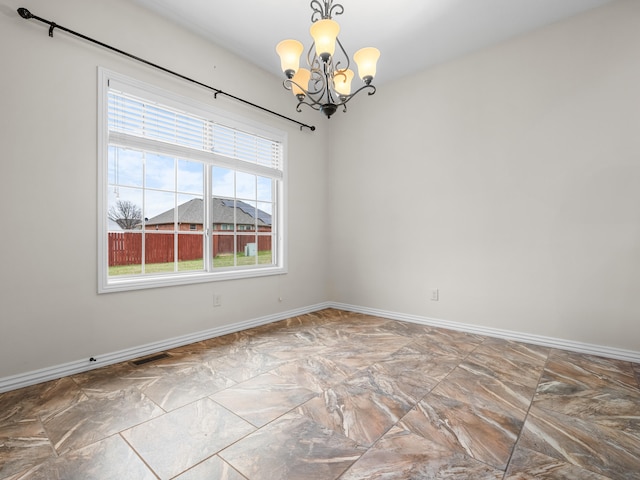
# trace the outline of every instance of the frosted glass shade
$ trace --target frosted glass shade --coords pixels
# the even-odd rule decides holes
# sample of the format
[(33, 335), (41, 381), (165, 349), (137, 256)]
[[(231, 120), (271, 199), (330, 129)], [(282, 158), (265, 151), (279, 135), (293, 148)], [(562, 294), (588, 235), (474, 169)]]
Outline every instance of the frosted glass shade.
[(300, 57), (303, 51), (303, 47), (302, 43), (296, 40), (288, 39), (280, 42), (276, 47), (276, 51), (280, 57), (281, 63), (281, 67), (284, 73), (290, 78), (298, 71)]
[(354, 54), (354, 60), (358, 67), (359, 77), (369, 84), (376, 74), (376, 68), (377, 62), (380, 56), (380, 51), (373, 47), (367, 47), (359, 50)]
[(305, 88), (303, 89), (308, 90), (308, 84), (310, 80), (311, 73), (308, 69), (300, 68), (296, 73), (291, 80), (296, 83), (292, 83), (292, 92), (295, 96), (302, 95), (307, 95), (300, 87)]
[(316, 54), (325, 61), (334, 54), (336, 41), (340, 28), (338, 23), (330, 19), (323, 19), (313, 23), (310, 28), (310, 33), (315, 43)]
[(340, 95), (345, 96), (349, 95), (351, 92), (351, 83), (354, 76), (354, 72), (350, 69), (346, 69), (348, 70), (340, 71), (335, 73), (333, 78), (335, 91)]

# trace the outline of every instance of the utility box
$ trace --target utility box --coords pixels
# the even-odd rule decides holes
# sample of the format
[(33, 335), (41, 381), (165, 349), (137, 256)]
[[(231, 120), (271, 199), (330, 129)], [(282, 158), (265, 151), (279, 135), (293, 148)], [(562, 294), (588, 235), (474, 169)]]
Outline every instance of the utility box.
[(255, 243), (247, 243), (245, 246), (245, 256), (249, 257), (250, 256), (256, 256), (257, 254), (257, 244)]

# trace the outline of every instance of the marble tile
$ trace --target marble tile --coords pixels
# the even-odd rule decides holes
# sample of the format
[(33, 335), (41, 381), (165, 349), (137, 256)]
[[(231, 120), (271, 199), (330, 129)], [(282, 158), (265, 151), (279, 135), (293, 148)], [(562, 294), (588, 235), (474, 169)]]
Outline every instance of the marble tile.
[(411, 338), (429, 335), (433, 328), (429, 326), (420, 324), (393, 320), (385, 322), (381, 327), (384, 330), (393, 333)]
[(123, 437), (161, 479), (172, 478), (215, 454), (222, 449), (253, 431), (254, 427), (208, 398), (206, 398), (185, 406), (122, 432)]
[(393, 359), (384, 360), (369, 367), (361, 373), (373, 376), (377, 385), (386, 385), (386, 392), (393, 392), (394, 396), (401, 397), (409, 404), (415, 404), (434, 388), (438, 384), (439, 380), (430, 376), (421, 369), (419, 365), (415, 365), (406, 359), (400, 356)]
[(552, 350), (545, 368), (545, 375), (571, 384), (579, 384), (588, 388), (612, 387), (619, 386), (634, 388), (638, 387), (632, 363), (624, 361), (577, 353), (557, 350)]
[(370, 342), (363, 341), (358, 337), (354, 337), (345, 343), (339, 343), (333, 344), (323, 351), (323, 356), (340, 365), (349, 372), (354, 373), (386, 359), (397, 351), (405, 347), (411, 341), (405, 337), (393, 335), (378, 340), (382, 343), (377, 345), (370, 340)]
[(485, 378), (492, 378), (501, 382), (519, 385), (526, 387), (531, 392), (535, 391), (543, 371), (543, 365), (533, 365), (497, 355), (491, 355), (476, 351), (474, 351), (461, 363), (461, 367), (466, 368)]
[(505, 469), (523, 424), (521, 420), (510, 417), (449, 398), (431, 394), (426, 397), (398, 423), (399, 427), (408, 430), (443, 446), (452, 451), (464, 453), (473, 458), (501, 470)]
[(66, 454), (58, 458), (50, 460), (24, 473), (14, 480), (94, 480), (117, 479), (154, 480), (158, 479), (146, 466), (143, 462), (118, 434), (78, 450)]
[(532, 366), (543, 367), (550, 353), (551, 348), (541, 346), (497, 338), (488, 337), (474, 350), (473, 354), (480, 354), (499, 357), (513, 361), (518, 365), (527, 364)]
[(124, 362), (77, 374), (71, 377), (86, 394), (91, 397), (108, 395), (121, 390), (135, 388), (142, 388), (153, 380), (153, 378), (143, 374), (141, 370), (136, 371), (136, 368), (128, 362)]
[(601, 426), (612, 428), (636, 437), (640, 440), (640, 388), (628, 388), (618, 384), (612, 387), (590, 388), (585, 387), (583, 383), (567, 383), (544, 376), (538, 387), (533, 403), (536, 407), (557, 412), (594, 423)]
[(214, 353), (210, 356), (207, 361), (215, 371), (228, 378), (237, 382), (242, 382), (283, 365), (287, 361), (264, 353), (259, 353), (252, 349), (234, 346), (234, 347), (224, 352)]
[(377, 440), (415, 405), (415, 401), (410, 397), (394, 388), (395, 384), (389, 377), (382, 372), (374, 370), (367, 370), (334, 387), (328, 389), (321, 395), (309, 401), (300, 407), (297, 411), (311, 418), (318, 423), (340, 433), (364, 446), (370, 446)]
[(136, 389), (129, 389), (102, 396), (88, 399), (50, 417), (44, 424), (46, 430), (57, 452), (61, 454), (73, 449), (77, 449), (103, 439), (132, 426), (163, 414), (163, 410)]
[(203, 363), (177, 370), (173, 370), (165, 374), (158, 373), (152, 381), (144, 388), (143, 393), (166, 411), (170, 411), (213, 394), (223, 389), (236, 384), (236, 382), (215, 371), (209, 364)]
[(260, 427), (264, 425), (317, 395), (317, 393), (275, 375), (267, 373), (214, 394), (210, 398), (214, 400), (249, 422), (254, 425)]
[(314, 422), (304, 415), (289, 413), (224, 450), (219, 455), (247, 478), (253, 480), (335, 480), (354, 462), (364, 453), (364, 449), (357, 446), (355, 442)]
[(319, 354), (328, 348), (313, 335), (306, 332), (290, 332), (292, 333), (276, 334), (271, 333), (263, 335), (257, 335), (251, 338), (248, 343), (248, 348), (252, 349), (258, 353), (267, 354), (278, 359), (285, 360), (297, 359), (306, 355)]
[(433, 389), (432, 393), (464, 402), (518, 419), (523, 421), (535, 392), (535, 387), (528, 386), (500, 379), (489, 370), (477, 365), (463, 362), (450, 374)]
[(640, 439), (622, 432), (559, 413), (532, 406), (528, 415), (518, 445), (519, 447), (526, 448), (614, 479), (626, 479), (639, 478), (640, 466)]
[(213, 456), (178, 476), (173, 480), (247, 480), (244, 476), (239, 473), (227, 463), (217, 456)]
[(584, 469), (571, 464), (525, 448), (517, 448), (514, 453), (511, 460), (504, 480), (613, 480), (607, 477)]
[(394, 427), (342, 476), (340, 480), (405, 480), (409, 479), (488, 480), (501, 480), (505, 471), (496, 469), (475, 460), (462, 453), (450, 450), (425, 438), (398, 427)]
[(427, 335), (414, 338), (414, 343), (428, 347), (428, 351), (434, 355), (455, 356), (462, 359), (481, 344), (485, 338), (481, 336), (458, 331), (432, 327)]
[(308, 357), (303, 356), (298, 360), (287, 363), (269, 372), (271, 374), (281, 378), (286, 382), (293, 383), (318, 393), (343, 381), (349, 376), (350, 372), (338, 364), (323, 356), (319, 355), (306, 356)]
[(0, 423), (11, 422), (29, 421), (37, 419), (46, 420), (51, 416), (87, 398), (82, 391), (72, 379), (66, 377), (60, 379), (39, 384), (15, 390), (0, 394)]
[(155, 478), (249, 480), (361, 478), (365, 479), (502, 478), (506, 466), (508, 480), (542, 478), (602, 480), (638, 478), (640, 443), (640, 364), (565, 351), (352, 312), (327, 309), (171, 349), (167, 358), (138, 366), (125, 362), (0, 395), (0, 479)]
[(390, 339), (406, 343), (409, 339), (405, 336), (391, 332), (384, 327), (388, 320), (382, 318), (359, 315), (350, 317), (349, 319), (342, 322), (336, 322), (320, 325), (311, 330), (322, 343), (328, 346), (337, 345), (343, 345), (350, 342), (374, 346), (376, 343), (380, 345), (389, 342)]
[(8, 478), (30, 468), (34, 467), (51, 458), (55, 458), (55, 452), (40, 421), (32, 419), (13, 423), (0, 423), (0, 479)]
[(378, 362), (381, 364), (389, 365), (389, 368), (398, 370), (398, 374), (403, 369), (414, 374), (419, 377), (423, 375), (431, 379), (441, 380), (452, 372), (456, 366), (460, 364), (461, 360), (459, 356), (455, 355), (436, 354), (426, 345), (418, 343), (411, 343)]

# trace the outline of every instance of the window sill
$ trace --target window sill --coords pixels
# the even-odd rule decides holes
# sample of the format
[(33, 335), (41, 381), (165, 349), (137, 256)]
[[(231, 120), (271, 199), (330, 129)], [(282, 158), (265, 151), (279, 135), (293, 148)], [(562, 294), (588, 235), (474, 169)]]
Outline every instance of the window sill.
[(286, 267), (270, 266), (269, 267), (238, 269), (224, 271), (210, 272), (201, 272), (170, 274), (150, 275), (142, 277), (124, 277), (106, 279), (99, 283), (98, 290), (98, 294), (165, 287), (229, 280), (243, 279), (285, 274), (287, 273)]

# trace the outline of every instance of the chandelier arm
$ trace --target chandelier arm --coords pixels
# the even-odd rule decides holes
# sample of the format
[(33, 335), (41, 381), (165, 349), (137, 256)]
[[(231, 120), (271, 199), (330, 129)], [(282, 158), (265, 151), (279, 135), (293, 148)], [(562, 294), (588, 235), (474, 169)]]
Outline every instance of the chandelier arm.
[(357, 94), (366, 89), (369, 89), (368, 95), (372, 95), (376, 93), (376, 88), (374, 85), (368, 84), (370, 85), (365, 85), (361, 87), (351, 94), (350, 94), (346, 96), (341, 96), (341, 102), (336, 105), (341, 106), (342, 106), (349, 102), (352, 98), (356, 96)]
[(315, 42), (312, 42), (311, 46), (307, 52), (307, 64), (311, 70), (320, 68), (319, 67), (319, 59), (316, 53), (315, 52)]
[[(325, 84), (323, 81), (323, 86), (318, 90), (312, 91), (306, 89), (296, 82), (291, 79), (285, 79), (283, 82), (283, 87), (287, 90), (291, 91), (294, 85), (303, 92), (303, 100), (300, 100), (298, 106), (302, 104), (308, 105), (313, 107), (315, 105), (321, 105), (327, 102), (322, 101), (324, 96), (325, 88)], [(311, 101), (304, 101), (305, 98)]]
[(327, 87), (327, 82), (325, 77), (321, 71), (317, 70), (312, 70), (312, 77), (311, 81), (313, 82), (314, 86), (314, 90), (309, 89), (308, 92), (311, 96), (315, 96), (319, 95), (322, 96)]
[(346, 59), (347, 63), (346, 67), (342, 68), (339, 68), (340, 62), (338, 61), (335, 65), (335, 70), (338, 71), (346, 71), (350, 66), (350, 59), (348, 54), (347, 53), (338, 37), (336, 37), (336, 42), (340, 48), (341, 49), (342, 53)]
[(321, 109), (322, 103), (318, 102), (308, 102), (303, 99), (304, 100), (300, 100), (296, 107), (296, 111), (301, 112), (303, 111), (300, 108), (301, 105), (306, 105), (315, 110), (318, 111)]

